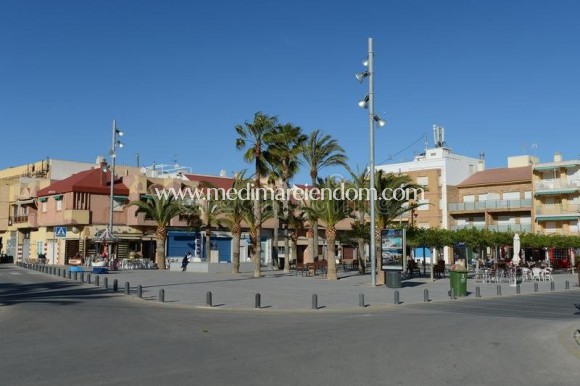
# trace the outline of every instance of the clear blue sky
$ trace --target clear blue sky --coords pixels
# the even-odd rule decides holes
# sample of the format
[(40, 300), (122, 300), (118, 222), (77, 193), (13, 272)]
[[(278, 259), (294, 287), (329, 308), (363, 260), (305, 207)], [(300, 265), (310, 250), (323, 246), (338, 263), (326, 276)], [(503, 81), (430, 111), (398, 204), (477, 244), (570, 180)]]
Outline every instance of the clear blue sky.
[[(119, 153), (119, 163), (134, 165), (139, 152), (141, 165), (181, 163), (199, 173), (214, 174), (251, 168), (235, 148), (235, 125), (251, 119), (258, 110), (311, 131), (318, 128), (336, 137), (347, 152), (353, 167), (364, 167), (368, 161), (369, 146), (367, 114), (356, 104), (365, 94), (368, 86), (357, 82), (353, 74), (363, 70), (361, 62), (367, 55), (367, 37), (374, 37), (376, 110), (389, 124), (376, 132), (376, 161), (405, 161), (423, 150), (423, 135), (433, 144), (432, 124), (446, 127), (446, 142), (457, 153), (475, 157), (484, 151), (488, 167), (505, 167), (507, 155), (534, 154), (548, 162), (557, 150), (567, 159), (580, 158), (580, 2), (572, 0), (477, 0), (257, 1), (52, 1), (2, 0), (0, 7), (0, 96), (1, 168), (31, 162), (46, 157), (93, 162), (99, 154), (106, 155), (110, 145), (112, 119), (125, 131), (125, 146)], [(305, 172), (295, 182), (308, 181)]]

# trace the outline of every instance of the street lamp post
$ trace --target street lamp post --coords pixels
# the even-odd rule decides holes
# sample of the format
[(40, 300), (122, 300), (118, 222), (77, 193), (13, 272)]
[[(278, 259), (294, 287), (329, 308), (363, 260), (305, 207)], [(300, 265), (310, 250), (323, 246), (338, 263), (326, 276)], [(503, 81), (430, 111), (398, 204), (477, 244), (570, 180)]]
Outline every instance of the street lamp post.
[[(114, 180), (116, 160), (116, 151), (117, 147), (122, 149), (123, 143), (117, 138), (123, 136), (123, 132), (116, 127), (116, 122), (117, 121), (113, 120), (112, 131), (112, 138), (111, 147), (109, 153), (111, 160), (111, 164), (110, 197), (109, 220), (108, 230), (111, 237), (113, 234), (113, 217), (114, 195)], [(110, 262), (112, 257), (112, 244), (110, 241), (108, 244), (108, 255)]]
[(374, 112), (374, 61), (373, 38), (368, 38), (368, 59), (362, 63), (369, 69), (361, 73), (355, 75), (358, 81), (362, 83), (363, 78), (368, 77), (368, 94), (358, 103), (360, 107), (369, 109), (369, 132), (370, 152), (369, 157), (370, 191), (370, 241), (369, 254), (371, 262), (371, 283), (374, 288), (376, 285), (376, 246), (375, 227), (376, 229), (375, 208), (376, 193), (375, 184), (375, 152), (374, 137), (375, 121), (381, 127), (385, 125), (385, 121), (379, 118)]

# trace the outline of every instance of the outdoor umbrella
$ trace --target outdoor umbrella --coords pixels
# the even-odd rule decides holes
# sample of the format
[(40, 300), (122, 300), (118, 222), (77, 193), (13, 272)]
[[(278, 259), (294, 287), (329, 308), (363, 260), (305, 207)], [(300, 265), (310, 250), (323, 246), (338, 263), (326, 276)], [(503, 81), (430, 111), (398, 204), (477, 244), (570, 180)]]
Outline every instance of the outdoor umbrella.
[(513, 238), (513, 257), (512, 262), (513, 260), (513, 265), (516, 266), (520, 263), (520, 248), (521, 250), (520, 243), (520, 238), (518, 233), (516, 233)]

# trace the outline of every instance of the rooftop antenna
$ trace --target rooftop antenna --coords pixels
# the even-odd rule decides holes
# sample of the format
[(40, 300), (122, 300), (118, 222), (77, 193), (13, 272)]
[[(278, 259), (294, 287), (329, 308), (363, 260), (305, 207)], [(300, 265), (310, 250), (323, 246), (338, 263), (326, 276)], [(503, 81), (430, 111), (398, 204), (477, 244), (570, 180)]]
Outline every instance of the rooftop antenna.
[(426, 132), (424, 132), (424, 140), (425, 154), (427, 151), (428, 147), (428, 143), (427, 136)]
[(435, 148), (447, 147), (447, 144), (445, 143), (444, 136), (444, 127), (437, 125), (433, 125), (434, 137)]

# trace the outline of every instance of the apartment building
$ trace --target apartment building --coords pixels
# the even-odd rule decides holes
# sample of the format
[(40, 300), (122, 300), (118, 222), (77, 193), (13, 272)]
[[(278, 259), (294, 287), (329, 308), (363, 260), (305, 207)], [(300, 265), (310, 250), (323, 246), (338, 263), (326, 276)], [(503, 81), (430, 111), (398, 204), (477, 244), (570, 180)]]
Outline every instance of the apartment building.
[(536, 233), (571, 235), (580, 235), (580, 160), (574, 160), (564, 161), (560, 153), (556, 153), (552, 162), (535, 164), (533, 168), (533, 183), (534, 187), (533, 204), (533, 214), (535, 221), (535, 229)]
[(507, 168), (497, 168), (478, 171), (461, 182), (449, 191), (449, 202), (448, 207), (450, 218), (450, 229), (454, 230), (472, 227), (497, 231), (532, 232), (532, 157), (524, 157), (509, 157)]
[[(456, 154), (445, 144), (443, 132), (443, 128), (435, 126), (435, 147), (426, 149), (424, 153), (415, 156), (411, 162), (377, 165), (376, 169), (391, 173), (408, 175), (418, 184), (426, 188), (424, 198), (418, 200), (420, 207), (403, 215), (397, 220), (403, 223), (409, 223), (419, 227), (438, 227), (444, 229), (450, 229), (449, 204), (448, 200), (449, 194), (458, 184), (474, 173), (484, 170), (485, 166), (483, 158), (472, 158)], [(450, 248), (444, 248), (444, 259), (450, 263)]]

